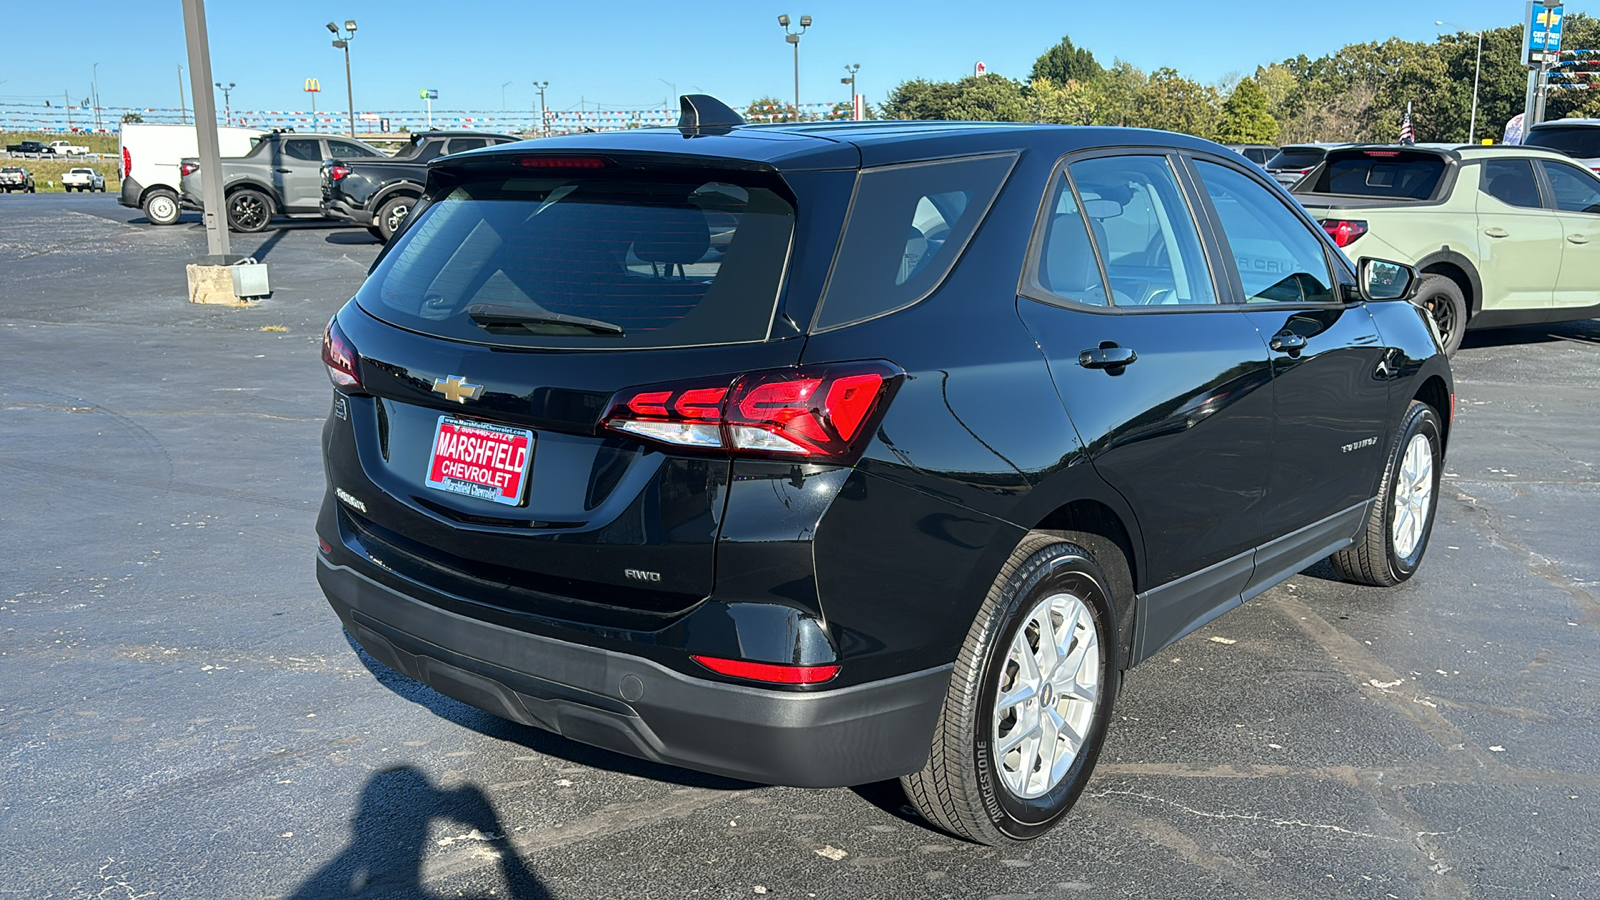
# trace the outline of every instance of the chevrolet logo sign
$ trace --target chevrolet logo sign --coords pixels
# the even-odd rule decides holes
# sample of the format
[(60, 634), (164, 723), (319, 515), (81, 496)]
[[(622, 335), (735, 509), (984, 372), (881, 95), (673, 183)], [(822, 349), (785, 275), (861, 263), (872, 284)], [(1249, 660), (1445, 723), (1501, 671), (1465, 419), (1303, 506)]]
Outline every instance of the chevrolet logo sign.
[(451, 375), (446, 378), (435, 379), (432, 390), (443, 395), (448, 399), (463, 404), (469, 399), (476, 399), (482, 395), (484, 385), (470, 383), (460, 376), (456, 375)]

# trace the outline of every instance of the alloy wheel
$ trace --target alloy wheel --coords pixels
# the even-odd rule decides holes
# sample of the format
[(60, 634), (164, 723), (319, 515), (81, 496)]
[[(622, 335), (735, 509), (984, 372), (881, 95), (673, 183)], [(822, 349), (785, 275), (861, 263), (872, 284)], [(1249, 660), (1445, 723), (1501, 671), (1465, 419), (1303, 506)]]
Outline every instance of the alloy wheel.
[(991, 733), (995, 766), (1005, 787), (1016, 796), (1027, 800), (1045, 795), (1061, 783), (1084, 746), (1101, 696), (1101, 651), (1092, 611), (1083, 599), (1065, 592), (1044, 598), (1029, 611), (1015, 635), (999, 670)]
[(262, 199), (254, 193), (243, 192), (234, 196), (230, 201), (230, 209), (234, 222), (243, 230), (253, 230), (265, 224), (268, 218), (266, 206)]
[(1391, 535), (1395, 554), (1402, 559), (1409, 559), (1420, 544), (1433, 500), (1434, 464), (1431, 442), (1425, 434), (1414, 434), (1405, 450), (1394, 488), (1394, 512)]

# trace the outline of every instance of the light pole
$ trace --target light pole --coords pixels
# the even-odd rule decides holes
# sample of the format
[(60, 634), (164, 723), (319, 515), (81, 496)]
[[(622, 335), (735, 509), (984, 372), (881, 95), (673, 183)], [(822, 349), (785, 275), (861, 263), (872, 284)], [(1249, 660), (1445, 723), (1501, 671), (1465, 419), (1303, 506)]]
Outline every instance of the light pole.
[(541, 135), (547, 135), (549, 128), (547, 109), (545, 102), (545, 92), (549, 85), (548, 81), (540, 82), (536, 81), (531, 84), (538, 90), (539, 96), (540, 130)]
[(506, 87), (514, 82), (508, 81), (502, 84), (502, 111), (506, 112)]
[(1525, 117), (1522, 133), (1524, 137), (1528, 134), (1528, 129), (1543, 120), (1548, 89), (1546, 83), (1550, 53), (1549, 42), (1554, 17), (1554, 10), (1562, 5), (1562, 0), (1542, 0), (1536, 7), (1542, 7), (1543, 12), (1540, 16), (1543, 20), (1544, 27), (1540, 47), (1539, 62), (1534, 83), (1534, 92), (1530, 102), (1531, 115)]
[(658, 76), (657, 75), (656, 79), (669, 87), (671, 93), (665, 105), (670, 113), (673, 105), (673, 101), (679, 96), (677, 91), (676, 84)]
[(779, 25), (785, 29), (786, 41), (794, 47), (794, 91), (795, 95), (794, 112), (794, 117), (797, 122), (800, 117), (798, 54), (800, 37), (812, 24), (812, 17), (808, 15), (799, 16), (800, 31), (790, 31), (790, 18), (787, 14), (783, 14), (778, 17)]
[(178, 65), (177, 68), (180, 97), (180, 116), (182, 124), (187, 124), (187, 102), (184, 96), (183, 65)]
[(351, 138), (355, 139), (355, 118), (353, 106), (353, 87), (351, 81), (351, 74), (349, 50), (349, 43), (353, 38), (357, 28), (357, 23), (353, 19), (344, 21), (345, 34), (341, 36), (338, 26), (333, 22), (326, 23), (326, 28), (337, 38), (332, 41), (332, 47), (344, 50), (347, 80), (347, 97), (349, 117), (349, 131)]
[(226, 86), (219, 82), (215, 82), (215, 87), (222, 90), (225, 96), (225, 124), (231, 126), (231, 107), (230, 96), (231, 90), (236, 87), (236, 83), (228, 83)]
[(98, 62), (94, 62), (92, 68), (91, 93), (92, 102), (94, 107), (96, 127), (97, 132), (101, 130), (101, 122), (100, 103), (98, 95), (97, 78), (97, 72)]
[(1468, 144), (1475, 143), (1475, 128), (1481, 70), (1483, 31), (1472, 32), (1456, 24), (1436, 19), (1436, 25), (1454, 27), (1463, 33), (1477, 35), (1477, 54), (1476, 58)]
[(851, 65), (847, 65), (843, 68), (850, 74), (848, 76), (840, 79), (841, 83), (850, 85), (850, 98), (851, 116), (852, 120), (856, 120), (855, 108), (857, 92), (857, 74), (860, 68), (860, 63)]

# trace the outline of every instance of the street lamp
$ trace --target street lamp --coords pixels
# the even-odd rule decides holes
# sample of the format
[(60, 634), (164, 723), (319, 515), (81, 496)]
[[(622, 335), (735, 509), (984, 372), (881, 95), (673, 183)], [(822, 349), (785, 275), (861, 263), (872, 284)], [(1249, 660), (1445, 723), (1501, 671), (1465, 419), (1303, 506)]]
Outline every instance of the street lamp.
[(349, 129), (351, 138), (355, 139), (355, 118), (353, 106), (353, 87), (351, 83), (351, 75), (349, 51), (349, 43), (353, 38), (357, 28), (357, 24), (353, 19), (344, 21), (345, 34), (341, 36), (338, 26), (333, 22), (326, 23), (326, 27), (337, 38), (331, 42), (333, 47), (344, 51), (347, 79), (347, 99), (349, 107)]
[(860, 63), (851, 65), (847, 65), (843, 68), (850, 74), (848, 76), (840, 79), (841, 84), (850, 84), (850, 96), (851, 118), (855, 121), (855, 105), (857, 93), (857, 74), (860, 68)]
[(656, 75), (656, 79), (669, 87), (671, 93), (668, 99), (664, 104), (670, 113), (674, 101), (679, 96), (677, 91), (676, 84)]
[(547, 135), (549, 130), (549, 125), (545, 100), (545, 92), (549, 85), (548, 81), (540, 82), (536, 81), (531, 84), (537, 89), (539, 94), (540, 128), (541, 135)]
[(1483, 31), (1472, 32), (1456, 24), (1436, 19), (1436, 25), (1454, 27), (1463, 33), (1477, 35), (1477, 51), (1473, 89), (1471, 113), (1471, 119), (1469, 127), (1469, 144), (1475, 143), (1475, 128), (1481, 70)]
[(800, 117), (800, 101), (798, 65), (798, 52), (801, 35), (812, 25), (812, 17), (808, 15), (799, 16), (800, 31), (790, 31), (791, 19), (786, 13), (778, 16), (779, 25), (784, 28), (786, 36), (786, 42), (794, 46), (794, 86), (795, 90), (794, 117), (797, 122)]
[(225, 98), (225, 124), (231, 127), (231, 102), (230, 98), (231, 90), (236, 87), (236, 83), (228, 83), (226, 86), (219, 82), (215, 82), (215, 87), (223, 91)]
[(502, 112), (506, 111), (506, 87), (513, 83), (512, 81), (508, 81), (502, 84)]

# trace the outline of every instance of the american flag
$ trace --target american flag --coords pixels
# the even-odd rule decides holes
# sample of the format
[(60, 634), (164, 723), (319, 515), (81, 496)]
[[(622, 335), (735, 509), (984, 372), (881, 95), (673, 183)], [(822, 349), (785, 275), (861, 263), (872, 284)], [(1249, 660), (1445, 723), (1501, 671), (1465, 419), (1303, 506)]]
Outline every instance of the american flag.
[(1411, 144), (1415, 143), (1415, 133), (1412, 120), (1412, 104), (1408, 102), (1401, 127), (1399, 139), (1402, 144)]

